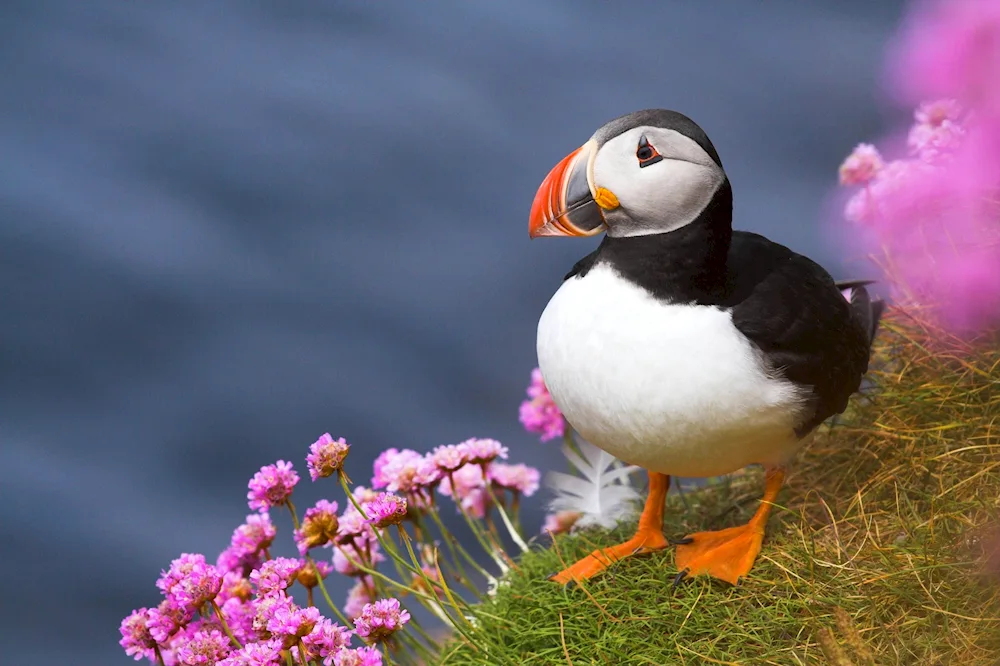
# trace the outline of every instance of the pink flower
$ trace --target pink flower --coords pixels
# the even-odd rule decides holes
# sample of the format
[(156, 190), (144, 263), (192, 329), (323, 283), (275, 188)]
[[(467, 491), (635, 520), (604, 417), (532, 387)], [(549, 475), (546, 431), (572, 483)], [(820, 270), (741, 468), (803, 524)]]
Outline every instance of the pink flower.
[(334, 541), (339, 527), (339, 520), (337, 515), (338, 503), (325, 500), (319, 500), (316, 505), (307, 509), (302, 521), (300, 530), (296, 531), (294, 536), (299, 553), (304, 556), (310, 548), (328, 545)]
[(850, 185), (863, 184), (872, 180), (877, 172), (882, 168), (883, 162), (879, 151), (872, 144), (860, 143), (841, 165), (839, 171), (841, 185)]
[(469, 463), (452, 473), (450, 478), (442, 479), (439, 489), (442, 495), (451, 496), (471, 516), (475, 518), (484, 518), (489, 503), (482, 467), (476, 464)]
[(393, 598), (379, 600), (365, 605), (360, 615), (355, 620), (356, 634), (370, 643), (382, 641), (398, 630), (409, 621), (411, 615), (405, 610), (401, 609), (399, 601)]
[(311, 562), (303, 557), (299, 562), (300, 567), (296, 579), (303, 587), (312, 588), (318, 585), (319, 581), (325, 579), (333, 570), (332, 564), (322, 561), (315, 561)]
[(330, 476), (342, 469), (350, 447), (344, 438), (334, 440), (329, 433), (324, 433), (317, 441), (310, 446), (310, 453), (306, 456), (307, 466), (313, 481)]
[(315, 607), (302, 608), (296, 605), (289, 596), (281, 596), (278, 602), (269, 608), (268, 618), (266, 627), (268, 632), (285, 636), (302, 638), (311, 632), (321, 619), (320, 611)]
[(482, 439), (472, 438), (463, 442), (458, 445), (466, 450), (469, 462), (481, 464), (487, 464), (498, 458), (507, 459), (509, 450), (498, 441), (491, 439)]
[(253, 604), (233, 596), (220, 605), (220, 609), (227, 623), (237, 640), (244, 644), (254, 641), (259, 637), (253, 627), (254, 615), (256, 610)]
[(356, 567), (356, 562), (368, 567), (372, 567), (379, 562), (385, 561), (385, 557), (381, 552), (379, 544), (376, 540), (368, 543), (366, 547), (360, 548), (363, 556), (354, 551), (354, 547), (349, 545), (335, 548), (332, 560), (334, 570), (343, 575), (354, 577), (363, 575), (363, 571)]
[(262, 559), (262, 552), (271, 545), (276, 535), (276, 529), (270, 519), (267, 511), (247, 516), (246, 523), (236, 528), (232, 534), (231, 545), (220, 556), (217, 562), (217, 567), (224, 572), (237, 571), (246, 576), (250, 570), (259, 566)]
[(282, 647), (282, 641), (278, 639), (270, 639), (265, 641), (247, 643), (241, 650), (233, 653), (226, 660), (219, 662), (218, 666), (280, 666), (283, 662), (279, 659)]
[(957, 148), (966, 132), (960, 121), (962, 110), (955, 100), (944, 99), (933, 102), (923, 102), (914, 114), (915, 123), (910, 130), (907, 141), (910, 150), (926, 161), (933, 161), (944, 154)]
[(527, 431), (541, 434), (541, 441), (546, 441), (563, 436), (565, 428), (565, 422), (560, 410), (556, 405), (543, 381), (540, 370), (536, 367), (531, 374), (531, 383), (526, 391), (530, 399), (521, 403), (519, 414), (519, 419)]
[[(367, 542), (378, 541), (367, 519), (352, 504), (345, 509), (339, 519), (339, 527), (335, 541), (338, 544), (354, 544), (360, 546)], [(367, 506), (366, 501), (361, 508)]]
[(155, 657), (154, 649), (156, 642), (151, 636), (148, 625), (149, 619), (149, 612), (147, 608), (139, 608), (122, 620), (120, 627), (121, 639), (119, 643), (125, 649), (127, 656), (133, 656), (136, 662), (144, 658), (152, 661)]
[(377, 498), (369, 502), (364, 506), (365, 512), (369, 517), (369, 522), (377, 528), (383, 528), (401, 523), (406, 517), (407, 511), (407, 500), (389, 493), (381, 493)]
[(996, 78), (1000, 65), (1000, 3), (980, 0), (950, 0), (917, 3), (905, 22), (902, 32), (892, 50), (889, 66), (889, 80), (895, 84), (903, 100), (912, 104), (928, 99), (955, 98), (968, 108), (976, 105), (982, 113), (993, 115), (1000, 113), (1000, 88)]
[(275, 464), (262, 467), (249, 482), (248, 503), (250, 508), (264, 511), (273, 506), (280, 506), (287, 502), (299, 480), (298, 474), (294, 471), (291, 463), (279, 459)]
[(262, 597), (280, 593), (290, 586), (301, 568), (299, 559), (279, 557), (263, 563), (260, 568), (251, 572), (250, 579), (257, 588), (258, 595)]
[(177, 607), (195, 610), (214, 599), (221, 589), (222, 577), (214, 565), (207, 564), (203, 555), (186, 553), (171, 562), (170, 570), (162, 572), (157, 584), (161, 590)]
[(230, 653), (231, 644), (227, 636), (221, 631), (213, 629), (199, 631), (187, 642), (177, 650), (176, 655), (179, 662), (185, 666), (214, 666), (220, 661), (228, 657)]
[(443, 475), (456, 470), (469, 462), (469, 454), (467, 450), (459, 445), (451, 444), (453, 445), (442, 445), (435, 448), (431, 455), (431, 459)]
[(372, 591), (374, 587), (373, 581), (371, 577), (366, 576), (360, 578), (356, 584), (349, 590), (347, 598), (343, 608), (344, 615), (349, 619), (353, 620), (361, 615), (364, 607), (373, 601)]
[(361, 647), (353, 649), (343, 648), (337, 652), (333, 662), (334, 666), (382, 666), (383, 663), (381, 654), (377, 648), (373, 647)]
[(397, 450), (393, 448), (385, 451), (377, 458), (373, 466), (374, 470), (372, 485), (376, 488), (386, 488), (391, 492), (411, 493), (432, 485), (440, 479), (440, 473), (434, 461), (429, 458), (410, 449)]
[(541, 532), (554, 535), (569, 532), (580, 518), (582, 514), (578, 512), (568, 511), (561, 511), (556, 513), (547, 515)]
[(540, 472), (535, 468), (520, 464), (511, 465), (502, 463), (494, 463), (487, 471), (492, 482), (501, 487), (519, 493), (524, 496), (528, 497), (532, 495), (538, 490), (540, 483)]
[(162, 601), (157, 607), (148, 610), (148, 620), (147, 625), (151, 636), (157, 643), (166, 644), (172, 635), (191, 621), (194, 615), (194, 610), (178, 606), (169, 598)]
[(252, 589), (249, 580), (243, 576), (241, 572), (229, 571), (223, 576), (221, 588), (216, 600), (220, 605), (231, 598), (237, 598), (241, 600), (246, 600), (250, 598), (252, 594)]
[(305, 648), (306, 661), (323, 659), (325, 664), (333, 663), (334, 655), (342, 649), (348, 646), (353, 632), (349, 629), (341, 626), (326, 618), (322, 618), (315, 626), (309, 634), (302, 638), (302, 643)]

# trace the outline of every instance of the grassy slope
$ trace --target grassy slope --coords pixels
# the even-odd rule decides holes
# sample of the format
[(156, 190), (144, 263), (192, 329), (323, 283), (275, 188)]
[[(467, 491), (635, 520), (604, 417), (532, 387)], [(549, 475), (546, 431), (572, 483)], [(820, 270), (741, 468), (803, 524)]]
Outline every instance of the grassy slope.
[[(672, 589), (675, 572), (672, 550), (626, 560), (579, 589), (563, 589), (544, 578), (592, 549), (622, 540), (631, 533), (634, 523), (612, 534), (594, 532), (556, 539), (554, 547), (527, 553), (495, 600), (479, 609), (477, 637), (486, 653), (455, 642), (446, 648), (439, 663), (454, 666), (470, 664), (858, 664), (997, 664), (1000, 647), (996, 581), (982, 575), (982, 553), (1000, 513), (1000, 343), (997, 337), (966, 349), (957, 340), (931, 347), (930, 340), (941, 339), (902, 313), (892, 312), (880, 333), (873, 377), (879, 388), (874, 400), (859, 398), (837, 427), (822, 430), (800, 456), (772, 516), (763, 551), (749, 578), (739, 588), (699, 578)], [(676, 495), (669, 496), (665, 529), (668, 536), (744, 523), (756, 508), (762, 489), (762, 473), (751, 469), (688, 494), (689, 512)]]

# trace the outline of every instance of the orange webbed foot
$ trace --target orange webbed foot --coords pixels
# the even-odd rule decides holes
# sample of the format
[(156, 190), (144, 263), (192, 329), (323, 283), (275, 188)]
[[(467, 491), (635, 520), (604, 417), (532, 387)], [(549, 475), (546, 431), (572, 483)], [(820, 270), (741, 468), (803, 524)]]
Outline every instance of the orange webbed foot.
[(764, 533), (763, 527), (752, 523), (717, 531), (699, 532), (691, 535), (676, 547), (676, 567), (688, 576), (709, 575), (736, 585), (741, 577), (749, 573), (760, 551)]
[(668, 542), (660, 530), (651, 529), (640, 531), (628, 541), (609, 548), (596, 550), (560, 572), (550, 577), (551, 580), (564, 585), (588, 579), (602, 572), (614, 563), (632, 555), (645, 554), (666, 548)]

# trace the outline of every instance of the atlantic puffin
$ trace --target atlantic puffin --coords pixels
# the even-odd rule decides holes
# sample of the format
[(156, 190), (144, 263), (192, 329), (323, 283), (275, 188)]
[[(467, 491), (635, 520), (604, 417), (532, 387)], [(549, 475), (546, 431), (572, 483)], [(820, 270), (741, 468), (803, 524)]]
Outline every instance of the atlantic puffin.
[[(759, 552), (768, 516), (794, 454), (824, 420), (843, 412), (865, 375), (882, 304), (869, 298), (865, 281), (838, 283), (817, 263), (760, 235), (732, 229), (733, 193), (718, 153), (704, 131), (687, 116), (672, 110), (650, 109), (624, 115), (608, 122), (551, 170), (538, 189), (530, 211), (529, 237), (585, 237), (607, 232), (598, 248), (575, 264), (545, 308), (537, 328), (537, 361), (551, 396), (571, 426), (588, 442), (649, 473), (649, 492), (634, 536), (624, 543), (592, 553), (550, 578), (564, 584), (589, 578), (623, 557), (676, 545), (677, 582), (688, 576), (707, 575), (735, 584), (749, 572)], [(668, 542), (661, 527), (670, 476), (711, 477), (733, 472), (751, 464), (762, 464), (766, 471), (763, 501), (748, 524)]]

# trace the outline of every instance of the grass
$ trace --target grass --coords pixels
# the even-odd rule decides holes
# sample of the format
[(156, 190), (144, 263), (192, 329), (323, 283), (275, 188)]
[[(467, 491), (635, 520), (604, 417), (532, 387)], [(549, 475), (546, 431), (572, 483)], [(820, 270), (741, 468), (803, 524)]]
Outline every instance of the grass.
[[(675, 570), (672, 549), (626, 560), (580, 587), (566, 590), (545, 578), (593, 549), (619, 542), (632, 534), (634, 522), (611, 533), (593, 532), (557, 537), (554, 543), (525, 554), (493, 600), (476, 609), (475, 647), (456, 639), (445, 647), (437, 664), (452, 666), (476, 665), (707, 664), (819, 664), (868, 666), (892, 664), (1000, 664), (1000, 587), (986, 566), (1000, 512), (1000, 335), (991, 335), (970, 343), (953, 339), (901, 310), (892, 310), (880, 330), (871, 376), (875, 386), (830, 428), (824, 426), (799, 457), (772, 514), (762, 552), (750, 576), (739, 586), (698, 578), (672, 588)], [(664, 530), (669, 537), (744, 523), (756, 509), (762, 490), (761, 470), (746, 470), (687, 493), (689, 511), (674, 493), (669, 498)]]

